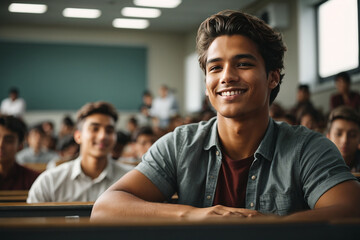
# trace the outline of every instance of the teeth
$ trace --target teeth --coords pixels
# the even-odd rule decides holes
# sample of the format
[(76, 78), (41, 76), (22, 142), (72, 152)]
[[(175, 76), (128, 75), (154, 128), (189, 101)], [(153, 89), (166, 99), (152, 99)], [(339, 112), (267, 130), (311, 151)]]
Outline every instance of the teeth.
[(245, 91), (239, 90), (234, 90), (236, 91), (231, 91), (221, 92), (221, 96), (230, 96), (237, 95)]

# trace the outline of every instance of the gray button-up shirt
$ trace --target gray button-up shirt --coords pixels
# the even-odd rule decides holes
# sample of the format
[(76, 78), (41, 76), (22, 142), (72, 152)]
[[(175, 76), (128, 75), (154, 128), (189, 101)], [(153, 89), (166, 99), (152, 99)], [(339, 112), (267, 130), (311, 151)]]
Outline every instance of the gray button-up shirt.
[[(320, 196), (335, 185), (347, 180), (356, 180), (350, 172), (335, 145), (321, 134), (309, 130), (301, 126), (290, 126), (285, 123), (276, 122), (270, 119), (266, 133), (254, 155), (254, 160), (251, 166), (248, 179), (246, 193), (246, 208), (258, 210), (263, 213), (270, 213), (285, 215), (301, 210), (313, 208)], [(168, 199), (177, 191), (179, 198), (177, 203), (191, 205), (197, 207), (212, 207), (219, 171), (223, 157), (220, 146), (217, 129), (217, 121), (214, 117), (211, 121), (177, 127), (174, 132), (169, 133), (157, 141), (143, 157), (142, 161), (136, 168), (151, 180)]]

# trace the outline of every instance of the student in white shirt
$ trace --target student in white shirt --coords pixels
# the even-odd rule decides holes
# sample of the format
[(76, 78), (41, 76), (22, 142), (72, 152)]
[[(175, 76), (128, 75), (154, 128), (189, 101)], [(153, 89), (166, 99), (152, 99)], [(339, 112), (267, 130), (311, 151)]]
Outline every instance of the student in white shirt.
[(24, 100), (25, 99), (19, 98), (19, 92), (17, 88), (11, 88), (9, 92), (9, 97), (5, 99), (1, 102), (0, 111), (2, 114), (11, 115), (18, 117), (22, 117), (25, 112), (26, 108), (26, 104)]
[(95, 201), (99, 195), (126, 173), (131, 168), (116, 163), (111, 159), (110, 154), (116, 141), (116, 136), (115, 125), (118, 118), (116, 110), (111, 104), (104, 102), (96, 102), (94, 103), (88, 103), (79, 110), (77, 118), (77, 129), (74, 134), (74, 139), (80, 146), (80, 156), (75, 160), (63, 164), (53, 169), (48, 170), (41, 174), (30, 189), (27, 201), (28, 203), (45, 202), (91, 201)]

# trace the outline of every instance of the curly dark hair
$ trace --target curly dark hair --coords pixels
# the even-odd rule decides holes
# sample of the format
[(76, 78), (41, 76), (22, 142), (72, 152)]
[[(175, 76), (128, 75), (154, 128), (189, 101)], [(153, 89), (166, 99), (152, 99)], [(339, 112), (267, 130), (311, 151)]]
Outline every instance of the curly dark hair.
[(274, 101), (279, 91), (283, 76), (282, 71), (284, 69), (283, 60), (286, 47), (283, 42), (281, 33), (276, 32), (263, 21), (256, 17), (239, 11), (225, 10), (211, 16), (204, 21), (200, 26), (198, 30), (196, 42), (197, 50), (199, 57), (199, 62), (200, 66), (206, 75), (205, 66), (206, 68), (207, 53), (208, 49), (211, 44), (217, 37), (225, 35), (243, 35), (254, 41), (257, 46), (260, 53), (264, 60), (267, 74), (271, 71), (279, 70), (280, 74), (280, 83), (272, 91), (270, 97), (270, 104)]

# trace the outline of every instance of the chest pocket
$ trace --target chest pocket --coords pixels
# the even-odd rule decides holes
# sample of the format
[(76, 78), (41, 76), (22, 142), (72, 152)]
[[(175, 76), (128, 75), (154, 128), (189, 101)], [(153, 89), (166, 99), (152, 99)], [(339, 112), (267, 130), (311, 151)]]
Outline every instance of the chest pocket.
[(294, 203), (292, 205), (292, 198), (291, 194), (289, 194), (269, 193), (271, 194), (264, 194), (260, 196), (259, 203), (259, 207), (260, 207), (259, 211), (266, 214), (266, 213), (270, 213), (280, 215), (286, 215), (294, 211), (293, 210), (292, 208)]

